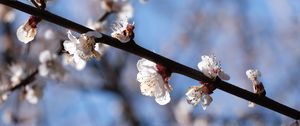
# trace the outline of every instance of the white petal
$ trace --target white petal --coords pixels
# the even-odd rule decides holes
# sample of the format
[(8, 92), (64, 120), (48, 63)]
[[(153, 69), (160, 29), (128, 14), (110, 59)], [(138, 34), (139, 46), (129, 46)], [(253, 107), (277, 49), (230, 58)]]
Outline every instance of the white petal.
[(82, 59), (77, 55), (75, 55), (73, 56), (75, 64), (77, 70), (82, 70), (86, 65), (86, 61)]
[(116, 31), (112, 33), (111, 32), (111, 36), (114, 38), (118, 39), (120, 42), (125, 43), (129, 42), (130, 40), (130, 38), (129, 37), (124, 35), (123, 32)]
[(32, 104), (37, 104), (38, 102), (38, 97), (36, 95), (34, 90), (30, 87), (26, 87), (26, 93), (25, 97), (28, 102)]
[(160, 89), (159, 85), (160, 85), (157, 79), (156, 80), (156, 76), (152, 76), (150, 75), (148, 76), (144, 76), (143, 78), (139, 78), (141, 84), (140, 85), (140, 89), (142, 94), (146, 96), (158, 96), (162, 94), (162, 89)]
[(72, 34), (70, 30), (68, 30), (67, 34), (68, 32), (68, 37), (70, 41), (77, 43), (78, 43), (78, 39), (74, 36)]
[(141, 73), (140, 71), (137, 75), (137, 81), (141, 83), (146, 81), (146, 80), (151, 78), (151, 74), (150, 73), (141, 71)]
[(163, 105), (165, 105), (170, 102), (171, 99), (170, 96), (169, 92), (165, 91), (165, 95), (161, 97), (156, 97), (155, 100), (158, 104)]
[(54, 38), (55, 38), (55, 34), (53, 30), (51, 29), (47, 29), (44, 34), (44, 36), (46, 40), (50, 40)]
[(219, 75), (220, 79), (225, 80), (229, 80), (230, 78), (230, 76), (222, 71), (220, 71), (218, 77)]
[(246, 74), (249, 79), (253, 81), (254, 80), (256, 80), (259, 76), (260, 78), (261, 74), (259, 70), (254, 69), (250, 69), (246, 71)]
[(95, 45), (95, 49), (98, 53), (103, 54), (109, 47), (109, 45), (104, 44), (100, 43), (96, 43)]
[(46, 63), (44, 62), (48, 61), (52, 59), (51, 54), (49, 50), (45, 50), (41, 52), (39, 56), (39, 61), (42, 63)]
[(156, 73), (157, 71), (156, 64), (153, 62), (143, 58), (137, 62), (137, 67), (138, 71), (147, 71), (151, 73)]
[(76, 43), (72, 41), (67, 41), (67, 40), (63, 42), (64, 49), (70, 53), (71, 54), (75, 54), (76, 50)]
[(248, 107), (252, 108), (255, 107), (255, 103), (251, 102), (249, 102), (248, 105)]
[(199, 103), (202, 96), (201, 90), (201, 86), (193, 86), (189, 88), (185, 95), (186, 95), (187, 102), (190, 104), (195, 106), (196, 105)]
[(157, 91), (155, 87), (155, 84), (153, 83), (141, 83), (140, 88), (142, 95), (153, 97), (151, 96), (155, 96), (155, 94)]
[(211, 105), (210, 104), (213, 100), (211, 96), (203, 94), (201, 98), (201, 101), (203, 110), (206, 110), (207, 106)]
[(204, 62), (200, 61), (202, 62), (197, 63), (199, 64), (197, 65), (199, 70), (202, 71), (204, 67)]
[(40, 64), (39, 67), (39, 74), (42, 76), (47, 76), (49, 73), (49, 71), (46, 64)]
[(31, 28), (31, 26), (26, 23), (22, 25), (17, 29), (17, 34), (16, 32), (17, 36), (18, 40), (19, 40), (24, 43), (26, 44), (34, 39), (37, 33), (37, 29), (35, 28)]

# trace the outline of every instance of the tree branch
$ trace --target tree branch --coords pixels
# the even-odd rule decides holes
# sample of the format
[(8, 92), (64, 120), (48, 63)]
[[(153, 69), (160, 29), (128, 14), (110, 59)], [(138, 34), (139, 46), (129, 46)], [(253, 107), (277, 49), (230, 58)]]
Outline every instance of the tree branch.
[[(127, 43), (121, 43), (116, 39), (102, 33), (103, 37), (96, 40), (99, 42), (104, 43), (120, 49), (134, 54), (143, 57), (152, 61), (163, 65), (171, 70), (176, 73), (178, 73), (197, 80), (205, 82), (214, 83), (218, 89), (222, 90), (226, 92), (244, 99), (255, 103), (292, 118), (298, 120), (300, 119), (300, 112), (294, 109), (277, 102), (269, 98), (265, 97), (260, 97), (253, 93), (223, 81), (219, 79), (213, 80), (207, 77), (201, 72), (194, 69), (181, 64), (159, 55), (152, 52), (137, 45), (133, 40)], [(38, 17), (66, 28), (81, 33), (85, 33), (92, 30), (88, 28), (76, 23), (69, 20), (53, 14), (47, 11), (43, 11), (17, 1), (7, 0), (0, 0), (0, 3)]]

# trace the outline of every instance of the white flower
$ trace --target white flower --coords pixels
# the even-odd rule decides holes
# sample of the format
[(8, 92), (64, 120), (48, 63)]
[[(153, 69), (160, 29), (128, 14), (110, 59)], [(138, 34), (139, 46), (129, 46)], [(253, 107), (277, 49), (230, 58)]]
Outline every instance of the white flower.
[(37, 33), (37, 29), (36, 27), (32, 27), (29, 23), (30, 22), (27, 22), (23, 24), (17, 29), (17, 38), (22, 42), (26, 44), (34, 39)]
[(55, 38), (55, 34), (53, 30), (51, 29), (47, 29), (44, 33), (44, 37), (46, 40), (50, 40)]
[(8, 90), (7, 92), (5, 92), (1, 94), (0, 95), (0, 106), (2, 104), (7, 100), (10, 93)]
[(251, 108), (255, 107), (255, 103), (252, 102), (248, 102), (248, 107)]
[(246, 71), (246, 74), (248, 78), (252, 81), (254, 81), (258, 79), (259, 76), (260, 78), (261, 74), (259, 70), (251, 69), (250, 69)]
[(51, 54), (49, 50), (44, 50), (46, 51), (41, 52), (39, 58), (39, 60), (41, 64), (39, 66), (39, 74), (42, 76), (48, 76), (53, 79), (64, 79), (65, 72), (63, 67), (56, 61), (57, 57), (57, 55), (53, 54)]
[(23, 66), (20, 64), (12, 64), (9, 68), (11, 76), (10, 80), (11, 82), (12, 87), (13, 87), (19, 84), (21, 81), (22, 80), (26, 77), (26, 74), (25, 74)]
[(211, 105), (210, 104), (213, 100), (211, 96), (203, 93), (202, 91), (202, 87), (204, 86), (200, 85), (202, 86), (193, 86), (189, 88), (186, 94), (187, 102), (192, 105), (196, 106), (200, 101), (203, 109), (204, 110), (206, 110), (207, 106)]
[(25, 99), (30, 103), (33, 104), (37, 104), (41, 96), (41, 87), (34, 87), (34, 88), (31, 86), (27, 86), (29, 85), (25, 86), (25, 93), (26, 91), (25, 95)]
[[(265, 96), (266, 92), (262, 83), (262, 81), (261, 83), (258, 79), (259, 76), (260, 78), (261, 74), (259, 70), (254, 69), (250, 69), (246, 71), (246, 74), (249, 80), (250, 79), (252, 81), (252, 85), (254, 93), (259, 95), (260, 96)], [(249, 102), (248, 107), (253, 107), (256, 105), (252, 102)]]
[(117, 39), (123, 43), (129, 42), (134, 36), (133, 29), (134, 31), (134, 24), (129, 24), (127, 18), (124, 19), (126, 20), (121, 20), (117, 22), (116, 21), (116, 25), (115, 23), (113, 27), (113, 33), (112, 31), (111, 36)]
[(220, 79), (225, 80), (229, 80), (230, 78), (228, 74), (227, 76), (226, 72), (225, 74), (221, 67), (220, 61), (218, 61), (214, 55), (209, 56), (205, 55), (201, 57), (202, 59), (202, 61), (198, 63), (198, 67), (203, 73), (204, 74), (208, 77), (212, 78), (213, 79), (217, 77), (217, 75)]
[(74, 58), (68, 61), (70, 61), (76, 64), (76, 68), (79, 70), (83, 69), (86, 63), (86, 61), (93, 57), (95, 57), (99, 60), (103, 52), (97, 52), (101, 49), (98, 48), (101, 47), (101, 43), (95, 43), (95, 38), (101, 38), (102, 36), (100, 33), (92, 31), (81, 35), (78, 40), (75, 36), (74, 37), (70, 31), (68, 31), (68, 36), (69, 40), (64, 41), (63, 45), (65, 50)]
[(168, 83), (164, 83), (163, 78), (158, 72), (158, 70), (155, 63), (145, 59), (142, 59), (138, 61), (137, 66), (139, 72), (137, 75), (137, 81), (141, 83), (140, 86), (141, 93), (146, 96), (154, 97), (156, 102), (161, 105), (164, 105), (170, 102), (171, 98), (170, 99), (169, 89), (170, 85)]

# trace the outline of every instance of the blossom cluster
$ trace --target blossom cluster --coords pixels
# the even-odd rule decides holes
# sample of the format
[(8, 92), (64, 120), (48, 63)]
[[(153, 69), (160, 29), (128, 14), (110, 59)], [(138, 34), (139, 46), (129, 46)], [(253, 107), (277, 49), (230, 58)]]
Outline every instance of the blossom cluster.
[[(161, 105), (169, 103), (171, 99), (169, 93), (172, 89), (170, 84), (168, 83), (171, 73), (166, 67), (145, 59), (142, 59), (137, 62), (138, 75), (137, 73), (137, 80), (140, 84), (141, 94), (148, 96), (155, 97), (156, 102)], [(204, 110), (207, 108), (207, 107), (213, 100), (211, 96), (213, 84), (207, 83), (202, 83), (202, 85), (190, 87), (186, 93), (186, 98), (188, 103), (195, 106), (200, 102)], [(216, 79), (217, 76), (224, 80), (228, 80), (230, 77), (225, 73), (221, 67), (220, 63), (215, 56), (208, 56), (204, 55), (206, 56), (202, 56), (202, 61), (198, 63), (198, 67), (203, 74), (212, 79)]]
[[(197, 86), (193, 86), (189, 88), (186, 94), (188, 103), (195, 106), (196, 105), (200, 102), (201, 102), (202, 108), (205, 110), (207, 107), (213, 100), (211, 96), (210, 95), (213, 91), (215, 88), (213, 84), (209, 83), (199, 82), (203, 85)], [(203, 60), (198, 63), (198, 67), (201, 72), (208, 77), (212, 79), (216, 79), (218, 77), (223, 80), (229, 80), (230, 78), (230, 76), (226, 74), (223, 70), (221, 66), (220, 61), (217, 60), (216, 56), (212, 55), (208, 56), (209, 55), (205, 55), (200, 58)]]

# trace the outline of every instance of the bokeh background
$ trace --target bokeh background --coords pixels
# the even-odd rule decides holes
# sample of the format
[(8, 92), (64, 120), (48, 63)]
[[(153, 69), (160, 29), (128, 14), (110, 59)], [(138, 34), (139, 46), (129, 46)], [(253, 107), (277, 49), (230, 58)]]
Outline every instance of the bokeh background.
[[(129, 20), (135, 23), (135, 39), (138, 44), (146, 48), (164, 56), (196, 69), (202, 55), (215, 54), (221, 62), (224, 71), (232, 77), (228, 82), (252, 92), (252, 86), (245, 73), (247, 69), (254, 68), (259, 69), (262, 74), (261, 80), (264, 84), (268, 97), (300, 111), (300, 82), (298, 78), (300, 74), (300, 1), (292, 0), (191, 0), (184, 1), (180, 0), (149, 0), (144, 4), (137, 0), (129, 1), (133, 8), (133, 18)], [(43, 95), (38, 104), (32, 105), (25, 101), (20, 101), (18, 97), (18, 91), (13, 92), (8, 99), (0, 108), (0, 125), (7, 126), (119, 126), (141, 125), (146, 126), (207, 126), (217, 126), (221, 125), (234, 126), (238, 125), (247, 126), (278, 126), (291, 124), (294, 120), (262, 107), (248, 108), (248, 101), (242, 99), (219, 90), (214, 91), (212, 104), (204, 112), (200, 105), (193, 107), (187, 104), (185, 98), (185, 93), (189, 86), (200, 84), (199, 82), (178, 74), (173, 74), (170, 81), (174, 89), (171, 93), (171, 102), (164, 106), (158, 105), (153, 98), (144, 96), (140, 93), (139, 84), (136, 80), (136, 61), (141, 58), (121, 50), (110, 47), (100, 61), (94, 60), (88, 62), (88, 66), (82, 71), (78, 71), (67, 65), (68, 77), (67, 81), (58, 81), (38, 76), (34, 82), (43, 85)], [(6, 70), (11, 61), (23, 63), (29, 71), (37, 66), (39, 52), (45, 49), (56, 51), (62, 41), (67, 39), (66, 32), (68, 30), (45, 21), (40, 22), (38, 36), (29, 46), (18, 41), (15, 34), (17, 28), (28, 19), (29, 15), (19, 11), (15, 11), (15, 19), (11, 22), (1, 22), (0, 28), (1, 74), (6, 74)], [(96, 20), (106, 12), (101, 6), (101, 0), (51, 0), (48, 5), (47, 10), (61, 16), (86, 26), (88, 20)], [(107, 17), (104, 32), (110, 34), (112, 25), (115, 21), (117, 14), (113, 13)], [(31, 4), (26, 0), (19, 0), (24, 3)], [(47, 37), (51, 33), (53, 37)]]

